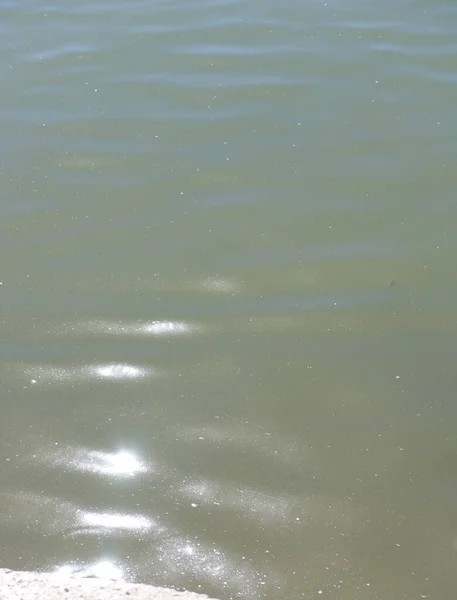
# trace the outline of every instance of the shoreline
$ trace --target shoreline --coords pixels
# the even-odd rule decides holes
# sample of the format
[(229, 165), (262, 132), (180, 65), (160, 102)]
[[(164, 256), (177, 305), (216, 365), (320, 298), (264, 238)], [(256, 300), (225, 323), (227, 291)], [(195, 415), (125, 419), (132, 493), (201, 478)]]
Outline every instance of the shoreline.
[(72, 576), (63, 576), (59, 574), (15, 571), (7, 569), (0, 569), (0, 600), (7, 600), (107, 600), (213, 600), (206, 595), (187, 591), (181, 592), (167, 588), (162, 588), (145, 584), (139, 584), (95, 578), (80, 578)]

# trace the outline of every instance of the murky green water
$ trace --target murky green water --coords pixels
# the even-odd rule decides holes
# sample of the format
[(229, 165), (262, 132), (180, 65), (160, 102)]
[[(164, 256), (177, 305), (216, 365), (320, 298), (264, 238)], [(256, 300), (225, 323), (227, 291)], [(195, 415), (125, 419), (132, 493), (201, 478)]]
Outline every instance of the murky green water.
[(0, 352), (0, 566), (21, 569), (66, 570), (186, 588), (228, 598), (373, 600), (453, 599), (457, 583), (457, 406), (456, 402), (457, 302), (457, 7), (447, 0), (413, 2), (222, 0), (80, 3), (29, 1), (0, 3)]

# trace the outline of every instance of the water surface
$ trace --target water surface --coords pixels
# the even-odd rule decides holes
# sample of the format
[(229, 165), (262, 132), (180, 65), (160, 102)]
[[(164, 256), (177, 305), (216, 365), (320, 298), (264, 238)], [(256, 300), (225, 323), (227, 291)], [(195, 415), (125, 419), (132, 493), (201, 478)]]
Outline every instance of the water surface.
[(0, 382), (0, 564), (4, 567), (108, 576), (204, 592), (222, 598), (449, 599), (457, 586), (456, 445), (455, 365), (457, 318), (456, 255), (457, 9), (452, 2), (338, 0), (334, 2), (257, 1), (51, 2), (0, 3), (0, 266)]

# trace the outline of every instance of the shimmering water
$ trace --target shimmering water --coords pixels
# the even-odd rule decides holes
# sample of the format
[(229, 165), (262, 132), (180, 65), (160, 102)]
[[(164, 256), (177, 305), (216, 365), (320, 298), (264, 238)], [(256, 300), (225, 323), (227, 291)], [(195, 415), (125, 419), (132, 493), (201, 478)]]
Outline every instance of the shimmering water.
[(0, 381), (0, 566), (108, 576), (201, 591), (225, 599), (331, 598), (340, 600), (453, 599), (457, 585), (456, 436), (457, 266), (457, 8), (453, 2), (340, 0), (321, 2), (223, 0), (74, 2), (0, 2)]

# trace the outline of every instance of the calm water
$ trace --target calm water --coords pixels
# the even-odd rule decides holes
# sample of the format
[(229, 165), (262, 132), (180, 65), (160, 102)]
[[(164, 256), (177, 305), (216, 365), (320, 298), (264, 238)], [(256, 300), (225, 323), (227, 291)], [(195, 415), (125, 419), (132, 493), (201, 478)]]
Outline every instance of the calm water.
[(0, 566), (19, 569), (75, 571), (202, 591), (220, 598), (284, 600), (324, 598), (343, 600), (454, 598), (457, 582), (457, 406), (456, 402), (457, 304), (457, 7), (447, 0), (425, 1), (170, 0), (86, 2), (8, 1), (0, 2), (0, 382)]

